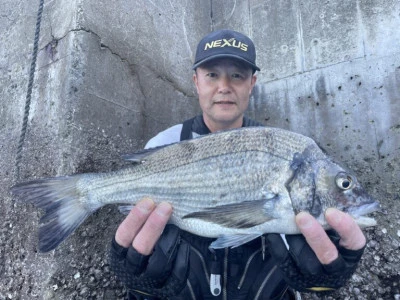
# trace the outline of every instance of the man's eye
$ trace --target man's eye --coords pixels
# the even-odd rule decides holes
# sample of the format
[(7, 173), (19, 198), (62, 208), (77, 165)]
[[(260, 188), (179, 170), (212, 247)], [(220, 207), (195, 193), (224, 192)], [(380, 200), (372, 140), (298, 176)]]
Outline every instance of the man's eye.
[(217, 74), (212, 72), (211, 72), (207, 74), (207, 76), (213, 78), (217, 77)]
[(231, 78), (238, 79), (244, 79), (245, 77), (243, 74), (239, 73), (235, 73), (231, 75), (233, 77)]

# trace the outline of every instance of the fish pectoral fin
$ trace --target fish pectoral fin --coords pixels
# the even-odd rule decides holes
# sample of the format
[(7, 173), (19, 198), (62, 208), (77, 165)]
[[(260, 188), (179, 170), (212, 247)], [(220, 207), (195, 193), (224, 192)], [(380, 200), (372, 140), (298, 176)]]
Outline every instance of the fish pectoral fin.
[(209, 248), (216, 249), (227, 248), (229, 247), (234, 248), (240, 246), (257, 238), (261, 236), (263, 234), (261, 233), (255, 233), (253, 234), (247, 234), (227, 235), (223, 235), (221, 236), (216, 240), (210, 244)]
[(272, 197), (267, 199), (248, 201), (244, 201), (239, 203), (229, 204), (206, 208), (202, 211), (194, 212), (186, 215), (182, 218), (192, 218), (199, 219), (230, 228), (243, 229), (250, 228), (267, 222), (274, 219), (273, 212), (274, 204), (279, 197), (275, 195)]

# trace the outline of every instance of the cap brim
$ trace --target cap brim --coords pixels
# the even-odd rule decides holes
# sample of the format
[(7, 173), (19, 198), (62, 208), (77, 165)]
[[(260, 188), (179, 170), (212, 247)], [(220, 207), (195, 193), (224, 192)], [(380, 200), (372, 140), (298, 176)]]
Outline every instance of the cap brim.
[(245, 63), (251, 67), (254, 70), (260, 71), (260, 68), (256, 66), (256, 65), (241, 57), (236, 55), (228, 54), (218, 54), (206, 58), (194, 64), (192, 68), (194, 70), (198, 67), (205, 63), (215, 59), (222, 58), (233, 58)]

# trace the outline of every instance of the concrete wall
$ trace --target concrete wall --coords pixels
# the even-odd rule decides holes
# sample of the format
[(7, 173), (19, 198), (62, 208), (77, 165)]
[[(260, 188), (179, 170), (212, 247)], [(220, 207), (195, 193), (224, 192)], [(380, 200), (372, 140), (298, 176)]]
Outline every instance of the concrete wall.
[[(248, 114), (267, 125), (287, 128), (312, 137), (331, 155), (349, 165), (371, 193), (382, 201), (386, 214), (377, 214), (379, 227), (365, 231), (370, 240), (363, 263), (343, 293), (355, 297), (391, 299), (400, 292), (393, 282), (399, 282), (399, 242), (400, 118), (400, 3), (396, 0), (320, 1), (269, 1), (265, 0), (195, 1), (110, 1), (46, 0), (41, 25), (40, 48), (21, 166), (21, 180), (81, 172), (113, 170), (121, 166), (120, 154), (137, 150), (155, 133), (199, 112), (195, 91), (191, 79), (191, 67), (197, 41), (209, 31), (226, 27), (244, 32), (253, 38), (258, 50), (258, 64), (261, 68)], [(0, 122), (0, 181), (2, 225), (0, 232), (0, 299), (117, 299), (123, 296), (124, 291), (111, 275), (107, 265), (106, 254), (110, 239), (122, 218), (113, 207), (106, 207), (94, 215), (67, 241), (52, 253), (40, 254), (36, 251), (38, 213), (34, 208), (14, 203), (8, 193), (9, 187), (16, 182), (15, 162), (23, 115), (37, 11), (39, 1), (17, 1), (5, 0), (0, 9), (0, 26), (4, 29), (0, 35), (0, 89), (1, 99)]]

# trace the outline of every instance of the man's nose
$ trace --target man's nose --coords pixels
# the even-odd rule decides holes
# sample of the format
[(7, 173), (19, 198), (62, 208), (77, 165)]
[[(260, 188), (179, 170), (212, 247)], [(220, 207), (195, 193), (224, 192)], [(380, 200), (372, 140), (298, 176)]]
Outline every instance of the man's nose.
[(224, 76), (220, 76), (219, 81), (219, 92), (222, 93), (227, 93), (231, 91), (231, 84), (229, 76), (225, 75)]

